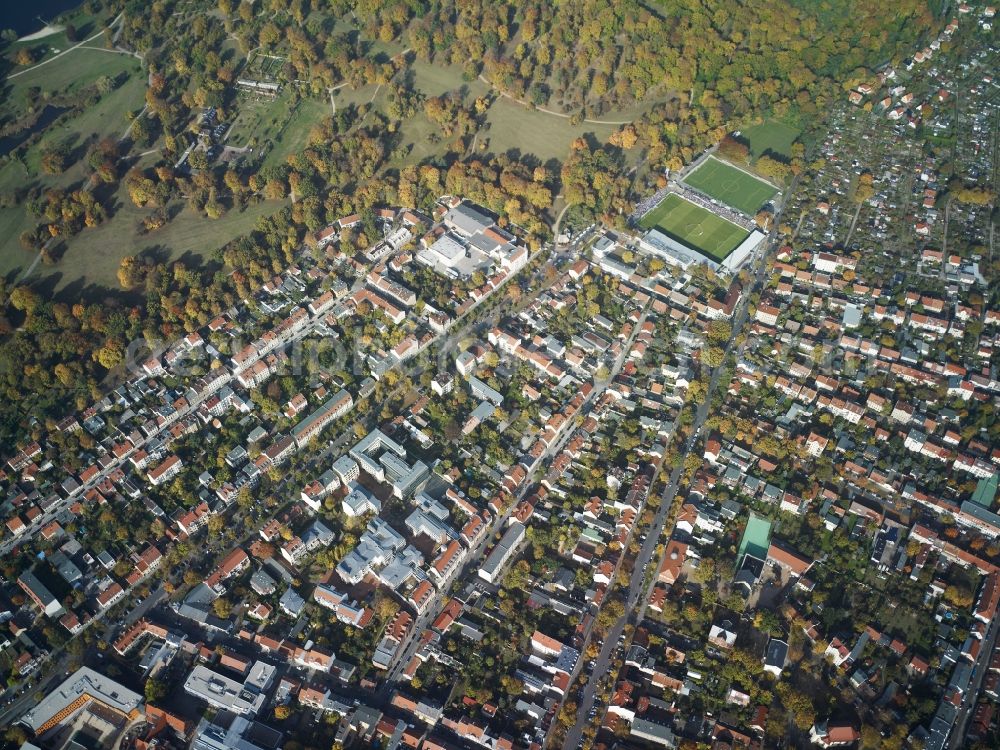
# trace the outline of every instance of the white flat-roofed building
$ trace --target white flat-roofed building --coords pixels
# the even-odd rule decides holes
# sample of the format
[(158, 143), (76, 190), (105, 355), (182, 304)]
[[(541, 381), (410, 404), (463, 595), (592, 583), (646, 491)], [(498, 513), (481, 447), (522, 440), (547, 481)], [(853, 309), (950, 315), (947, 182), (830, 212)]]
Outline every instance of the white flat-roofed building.
[(456, 357), (455, 362), (456, 369), (462, 376), (467, 377), (474, 371), (478, 362), (475, 356), (467, 350), (462, 352)]
[(280, 84), (273, 82), (242, 78), (237, 79), (237, 86), (245, 90), (274, 96), (280, 91)]
[(409, 545), (396, 553), (384, 568), (378, 574), (379, 582), (393, 591), (397, 591), (411, 581), (418, 583), (427, 577), (423, 570), (424, 560), (423, 555), (415, 548)]
[(385, 521), (376, 516), (369, 523), (354, 550), (347, 554), (336, 567), (336, 572), (341, 579), (350, 584), (356, 584), (369, 574), (388, 563), (398, 551), (406, 546), (406, 540)]
[(197, 665), (190, 673), (184, 684), (184, 688), (187, 693), (206, 702), (217, 709), (227, 710), (238, 715), (255, 716), (265, 703), (266, 698), (265, 694), (273, 679), (276, 667), (257, 660), (253, 665), (242, 683), (220, 674), (203, 665)]
[(348, 455), (344, 455), (336, 460), (332, 466), (333, 472), (338, 476), (342, 484), (346, 486), (358, 479), (360, 475), (360, 470), (356, 461)]
[(454, 379), (450, 373), (446, 372), (442, 372), (437, 374), (431, 383), (431, 389), (435, 394), (443, 396), (451, 393), (454, 387)]
[(139, 715), (143, 700), (143, 696), (126, 688), (117, 682), (87, 667), (81, 667), (47, 695), (33, 708), (23, 715), (20, 721), (34, 732), (37, 736), (68, 720), (78, 712), (93, 703), (129, 719), (135, 718)]
[[(272, 750), (280, 745), (283, 735), (275, 729), (244, 717), (228, 717), (224, 721), (220, 715), (213, 722), (200, 722), (191, 745), (191, 750)], [(214, 723), (219, 720), (222, 724)]]
[(372, 662), (375, 667), (379, 669), (387, 669), (391, 664), (399, 645), (398, 641), (387, 636), (386, 635), (377, 645), (372, 658)]
[(736, 247), (722, 263), (722, 268), (734, 273), (740, 269), (756, 250), (766, 240), (766, 235), (762, 232), (758, 230), (753, 230), (743, 241), (740, 245)]
[(384, 241), (388, 245), (394, 250), (398, 250), (409, 242), (414, 237), (407, 227), (400, 227), (388, 235)]
[(429, 468), (422, 461), (416, 461), (412, 466), (398, 457), (391, 454), (385, 454), (379, 458), (385, 472), (385, 479), (390, 482), (394, 495), (401, 500), (411, 494), (429, 474)]
[(362, 541), (337, 564), (336, 572), (340, 578), (349, 584), (357, 584), (379, 566), (384, 565), (391, 557), (380, 547)]
[(466, 245), (450, 233), (445, 233), (432, 244), (418, 254), (418, 258), (427, 265), (445, 269), (455, 269), (466, 256)]
[(422, 490), (414, 499), (415, 505), (422, 511), (434, 517), (440, 521), (447, 521), (449, 517), (449, 513), (447, 508), (437, 500)]
[(405, 460), (391, 453), (385, 453), (379, 457), (379, 462), (382, 466), (387, 479), (392, 479), (404, 476), (410, 472), (410, 466)]
[(406, 526), (414, 536), (424, 535), (433, 540), (439, 545), (449, 540), (457, 537), (457, 533), (446, 523), (423, 510), (417, 509), (408, 516), (405, 522)]
[(641, 717), (635, 717), (630, 726), (630, 735), (651, 743), (671, 748), (677, 747), (677, 739), (671, 728), (665, 724), (654, 722)]
[(417, 261), (432, 268), (439, 273), (450, 278), (468, 278), (478, 271), (488, 273), (495, 262), (511, 268), (522, 267), (527, 257), (526, 253), (517, 256), (517, 262), (513, 261), (516, 253), (507, 251), (512, 245), (496, 245), (491, 252), (484, 251), (470, 241), (462, 241), (455, 235), (446, 232), (430, 246), (421, 250), (416, 257)]
[(656, 229), (651, 229), (639, 239), (639, 246), (641, 250), (658, 257), (673, 265), (678, 266), (684, 269), (699, 261), (702, 257), (689, 248)]
[(280, 609), (293, 618), (298, 618), (305, 606), (305, 600), (293, 588), (289, 587), (283, 593), (279, 600), (279, 605)]
[(64, 610), (59, 601), (45, 585), (29, 570), (21, 574), (18, 578), (18, 583), (21, 588), (44, 614), (50, 617), (54, 617), (63, 614)]
[(470, 376), (469, 379), (470, 390), (473, 395), (478, 398), (487, 400), (498, 406), (503, 403), (503, 396), (501, 394), (486, 383), (474, 376)]
[(342, 500), (342, 508), (345, 515), (353, 518), (372, 512), (376, 513), (380, 512), (381, 506), (380, 501), (361, 486), (356, 483), (352, 483), (349, 487), (350, 491)]
[(443, 223), (451, 230), (466, 238), (492, 227), (494, 223), (493, 219), (469, 203), (461, 203), (448, 211), (443, 218)]
[(490, 583), (496, 583), (499, 579), (503, 568), (516, 551), (525, 536), (525, 526), (517, 521), (513, 521), (499, 542), (493, 549), (478, 572), (479, 576)]
[(370, 619), (371, 615), (363, 606), (351, 600), (346, 594), (327, 584), (319, 584), (314, 588), (313, 599), (322, 606), (333, 611), (340, 621), (357, 627), (363, 627)]
[(528, 248), (518, 245), (516, 236), (496, 226), (494, 219), (480, 207), (467, 203), (460, 203), (445, 213), (433, 241), (423, 247), (416, 255), (417, 261), (450, 278), (468, 278), (478, 271), (488, 275), (498, 271), (507, 274), (512, 274), (523, 268), (529, 258)]
[(609, 234), (603, 234), (592, 244), (592, 251), (595, 257), (602, 258), (617, 249), (619, 245), (617, 239)]
[(392, 486), (393, 494), (401, 499), (413, 492), (429, 473), (428, 467), (420, 460), (412, 464), (406, 461), (407, 455), (405, 448), (376, 428), (349, 451), (350, 457), (367, 473), (380, 482), (387, 482)]
[(384, 481), (385, 477), (384, 468), (377, 458), (380, 452), (390, 451), (400, 458), (405, 459), (406, 455), (405, 449), (378, 429), (375, 429), (348, 451), (351, 458), (364, 470), (379, 481)]

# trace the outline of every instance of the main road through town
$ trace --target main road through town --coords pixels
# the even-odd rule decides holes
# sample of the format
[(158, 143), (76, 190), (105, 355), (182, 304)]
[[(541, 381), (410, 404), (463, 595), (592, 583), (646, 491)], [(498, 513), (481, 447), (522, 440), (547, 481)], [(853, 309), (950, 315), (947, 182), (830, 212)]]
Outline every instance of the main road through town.
[[(601, 678), (608, 673), (614, 651), (628, 622), (639, 623), (644, 615), (649, 596), (656, 579), (646, 583), (647, 573), (657, 547), (664, 534), (684, 468), (685, 460), (695, 447), (703, 425), (708, 415), (724, 366), (719, 366), (712, 373), (704, 401), (697, 409), (691, 430), (681, 449), (681, 458), (671, 473), (663, 492), (660, 506), (635, 562), (627, 593), (623, 616), (614, 623), (607, 633), (578, 705), (577, 721), (567, 732), (563, 745), (564, 750), (572, 750), (581, 746), (584, 730), (589, 722), (596, 721), (595, 700)], [(748, 316), (750, 295), (762, 286), (766, 269), (766, 249), (773, 246), (776, 234), (774, 230), (752, 258), (750, 268), (753, 275), (753, 283), (745, 292), (732, 321), (732, 332), (726, 347), (727, 358), (735, 346), (737, 358), (742, 352), (743, 346), (735, 344)], [(776, 216), (772, 226), (778, 226), (780, 216)], [(787, 194), (795, 188), (793, 183)]]

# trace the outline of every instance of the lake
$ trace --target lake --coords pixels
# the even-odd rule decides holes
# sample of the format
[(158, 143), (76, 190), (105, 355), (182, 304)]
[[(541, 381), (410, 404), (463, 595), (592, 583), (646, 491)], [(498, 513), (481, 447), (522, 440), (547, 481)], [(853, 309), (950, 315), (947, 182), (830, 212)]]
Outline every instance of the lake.
[(44, 24), (41, 20), (50, 21), (59, 14), (77, 7), (81, 4), (81, 0), (34, 0), (30, 2), (4, 2), (3, 14), (0, 18), (0, 28), (12, 28), (17, 33), (18, 37), (33, 33), (43, 28)]

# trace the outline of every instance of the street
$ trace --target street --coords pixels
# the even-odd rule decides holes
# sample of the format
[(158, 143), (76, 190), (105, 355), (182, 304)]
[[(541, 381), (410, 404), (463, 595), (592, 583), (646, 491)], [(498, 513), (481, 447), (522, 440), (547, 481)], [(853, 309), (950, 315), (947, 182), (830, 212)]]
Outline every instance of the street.
[[(656, 581), (655, 576), (647, 586), (643, 584), (658, 543), (665, 533), (673, 533), (667, 530), (667, 520), (672, 509), (682, 475), (685, 461), (697, 444), (702, 427), (710, 411), (713, 397), (724, 367), (719, 365), (712, 373), (704, 402), (697, 408), (690, 434), (683, 446), (681, 457), (673, 471), (662, 494), (660, 506), (635, 562), (627, 593), (624, 614), (609, 629), (578, 704), (577, 721), (567, 732), (563, 745), (564, 750), (573, 750), (581, 746), (584, 728), (599, 717), (592, 717), (600, 677), (608, 673), (614, 651), (627, 623), (631, 621), (636, 624), (642, 621), (649, 598)], [(767, 253), (761, 250), (751, 260), (754, 275), (751, 287), (746, 289), (738, 309), (733, 318), (732, 331), (726, 346), (726, 355), (730, 354), (748, 316), (750, 294), (763, 283)], [(775, 235), (773, 230), (763, 247), (769, 247), (774, 243)], [(598, 715), (603, 718), (603, 712), (599, 710)], [(779, 223), (776, 216), (774, 227)]]
[[(421, 632), (437, 617), (443, 603), (438, 592), (424, 613), (417, 618), (399, 648), (379, 693), (383, 696), (390, 689), (417, 649)], [(479, 570), (494, 535), (505, 528), (512, 512), (533, 487), (532, 481), (526, 481), (504, 513), (494, 520), (489, 532), (469, 555), (465, 564), (455, 578), (462, 579), (469, 571)], [(645, 319), (644, 313), (606, 378), (595, 382), (592, 390), (579, 409), (580, 416), (586, 414), (596, 399), (621, 370), (627, 358), (628, 352)], [(576, 429), (574, 420), (566, 420), (561, 427), (557, 437), (533, 465), (528, 473), (529, 477), (534, 470), (559, 454)]]
[(983, 640), (979, 655), (974, 665), (972, 681), (959, 709), (947, 745), (950, 750), (957, 750), (965, 745), (965, 739), (969, 720), (974, 710), (982, 686), (982, 682), (988, 671), (990, 662), (993, 657), (998, 635), (995, 619), (989, 625), (988, 630)]

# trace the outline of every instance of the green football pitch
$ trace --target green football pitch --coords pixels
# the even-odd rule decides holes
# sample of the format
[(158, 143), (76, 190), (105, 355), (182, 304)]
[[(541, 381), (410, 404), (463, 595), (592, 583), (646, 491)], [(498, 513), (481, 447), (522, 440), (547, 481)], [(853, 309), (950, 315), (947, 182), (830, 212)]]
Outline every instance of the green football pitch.
[(774, 186), (712, 156), (684, 178), (683, 182), (705, 194), (746, 214), (752, 216), (779, 191)]
[(746, 230), (681, 197), (675, 193), (669, 193), (664, 200), (641, 219), (640, 224), (644, 229), (657, 228), (665, 234), (687, 246), (719, 262), (723, 261), (749, 234)]

